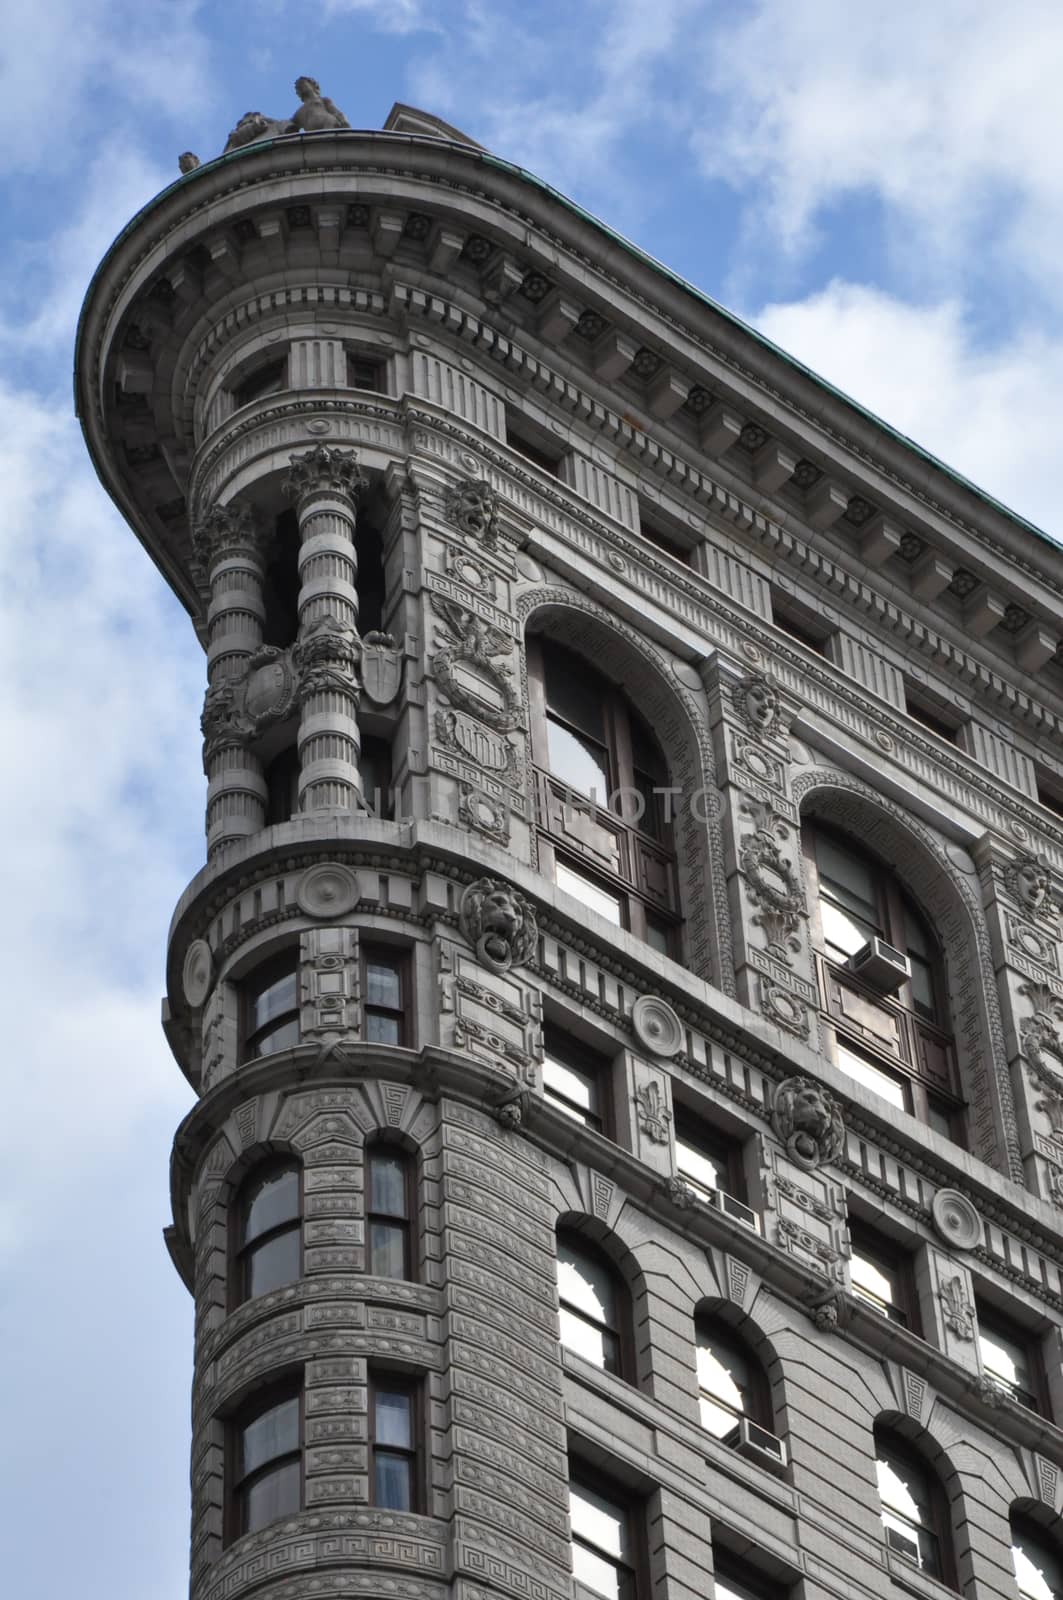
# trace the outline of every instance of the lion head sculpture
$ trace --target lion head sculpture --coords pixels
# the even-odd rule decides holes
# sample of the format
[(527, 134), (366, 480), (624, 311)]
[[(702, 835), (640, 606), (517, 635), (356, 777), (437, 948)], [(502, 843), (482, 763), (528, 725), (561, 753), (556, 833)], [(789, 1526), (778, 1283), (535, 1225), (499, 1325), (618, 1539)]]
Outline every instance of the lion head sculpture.
[(466, 889), (461, 902), (459, 921), (463, 933), (476, 950), (478, 958), (491, 969), (500, 972), (527, 961), (533, 953), (538, 934), (534, 913), (521, 895), (506, 883), (485, 878), (477, 881)]

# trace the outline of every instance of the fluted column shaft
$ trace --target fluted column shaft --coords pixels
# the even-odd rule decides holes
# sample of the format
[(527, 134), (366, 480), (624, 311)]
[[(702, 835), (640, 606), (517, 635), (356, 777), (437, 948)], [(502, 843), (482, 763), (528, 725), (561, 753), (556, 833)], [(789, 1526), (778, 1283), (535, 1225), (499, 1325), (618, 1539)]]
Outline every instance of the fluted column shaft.
[(292, 455), (292, 469), (284, 487), (295, 503), (300, 533), (299, 629), (295, 655), (300, 675), (301, 712), (298, 739), (300, 765), (299, 808), (303, 811), (324, 809), (365, 810), (359, 767), (360, 737), (358, 725), (360, 640), (358, 632), (357, 562), (355, 532), (357, 496), (365, 485), (353, 453), (319, 445), (304, 455)]
[(204, 768), (208, 781), (206, 825), (208, 858), (214, 858), (239, 840), (264, 828), (266, 791), (261, 762), (249, 747), (253, 733), (243, 709), (243, 689), (252, 659), (262, 644), (264, 619), (263, 582), (264, 540), (246, 506), (214, 506), (196, 532), (196, 549), (209, 583), (207, 691), (203, 714)]

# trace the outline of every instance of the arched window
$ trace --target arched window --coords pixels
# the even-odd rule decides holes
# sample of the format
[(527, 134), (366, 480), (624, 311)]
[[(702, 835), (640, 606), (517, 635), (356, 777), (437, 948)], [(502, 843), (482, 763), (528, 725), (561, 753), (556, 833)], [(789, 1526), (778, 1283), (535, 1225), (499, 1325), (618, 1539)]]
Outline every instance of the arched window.
[(890, 1550), (947, 1584), (954, 1586), (948, 1507), (941, 1485), (929, 1465), (912, 1447), (883, 1428), (875, 1427), (876, 1477), (885, 1539)]
[(1041, 1528), (1014, 1513), (1011, 1519), (1011, 1549), (1018, 1591), (1023, 1600), (1063, 1600), (1063, 1556)]
[(733, 1434), (743, 1416), (767, 1428), (771, 1420), (767, 1383), (757, 1361), (732, 1330), (711, 1317), (701, 1316), (696, 1320), (696, 1342), (699, 1403), (702, 1426), (716, 1437), (725, 1439)]
[(237, 1201), (237, 1230), (233, 1278), (233, 1304), (237, 1305), (297, 1280), (302, 1272), (301, 1169), (297, 1162), (271, 1163), (252, 1172), (241, 1187)]
[(374, 1276), (404, 1280), (413, 1278), (412, 1220), (414, 1171), (412, 1158), (397, 1146), (375, 1141), (366, 1150), (366, 1169), (367, 1271)]
[(606, 1371), (625, 1377), (629, 1374), (627, 1325), (628, 1321), (626, 1290), (616, 1270), (600, 1251), (578, 1234), (559, 1229), (557, 1240), (557, 1266), (560, 1309), (560, 1344)]
[(667, 764), (652, 731), (625, 694), (578, 655), (550, 639), (534, 636), (528, 638), (527, 655), (533, 717), (532, 738), (542, 870), (568, 893), (615, 925), (624, 927), (665, 954), (678, 954), (678, 899)]
[(942, 956), (933, 930), (894, 874), (848, 836), (815, 821), (804, 829), (806, 864), (816, 895), (814, 927), (823, 1007), (835, 1029), (838, 1065), (852, 1077), (899, 1108), (912, 1113), (949, 1138), (958, 1139), (963, 1111), (958, 1092), (954, 1045), (948, 1016)]

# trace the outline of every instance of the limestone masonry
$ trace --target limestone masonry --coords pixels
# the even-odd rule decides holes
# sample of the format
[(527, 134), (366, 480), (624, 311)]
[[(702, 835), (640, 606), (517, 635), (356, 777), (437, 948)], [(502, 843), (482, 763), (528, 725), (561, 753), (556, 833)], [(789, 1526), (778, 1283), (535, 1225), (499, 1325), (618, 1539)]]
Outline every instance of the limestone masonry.
[(181, 156), (182, 176), (133, 219), (96, 272), (79, 325), (75, 394), (87, 444), (104, 485), (185, 607), (205, 654), (206, 860), (172, 918), (163, 1027), (198, 1100), (174, 1139), (170, 1254), (196, 1302), (191, 1554), (192, 1600), (452, 1600), (857, 1600), (894, 1596), (1063, 1600), (1063, 549), (849, 401), (555, 192), (426, 113), (396, 105), (383, 132), (354, 130), (310, 78), (291, 121), (249, 112), (217, 159)]

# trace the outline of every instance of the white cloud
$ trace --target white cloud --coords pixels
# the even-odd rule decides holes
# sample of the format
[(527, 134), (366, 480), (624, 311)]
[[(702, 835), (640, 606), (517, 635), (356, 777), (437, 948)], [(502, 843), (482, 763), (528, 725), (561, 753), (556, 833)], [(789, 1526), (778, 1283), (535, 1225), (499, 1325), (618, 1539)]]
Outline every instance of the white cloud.
[(200, 0), (36, 0), (35, 4), (7, 7), (4, 20), (4, 51), (0, 63), (0, 100), (5, 110), (5, 131), (0, 147), (0, 172), (61, 172), (85, 162), (117, 134), (128, 141), (142, 135), (144, 122), (187, 116), (209, 104), (211, 74), (206, 40), (198, 24)]
[[(1063, 12), (1054, 0), (1019, 0), (1005, 8), (974, 0), (896, 0), (889, 6), (854, 6), (850, 0), (758, 0), (732, 24), (715, 30), (698, 57), (714, 98), (705, 116), (689, 105), (691, 140), (705, 174), (731, 182), (789, 249), (804, 249), (823, 209), (847, 197), (870, 194), (885, 206), (889, 219), (916, 232), (920, 255), (911, 265), (923, 274), (937, 261), (968, 273), (989, 258), (1017, 265), (1058, 294), (1058, 245), (1063, 232), (1063, 171), (1058, 160), (1058, 86), (1063, 74)], [(966, 255), (977, 235), (979, 256)]]
[(426, 6), (421, 0), (322, 0), (323, 13), (329, 19), (342, 15), (350, 15), (365, 19), (384, 32), (402, 34), (423, 31), (439, 31), (442, 23), (436, 14), (441, 8), (437, 5)]
[(1063, 336), (1049, 337), (1034, 327), (993, 348), (983, 348), (961, 302), (953, 298), (927, 306), (911, 305), (880, 290), (835, 280), (822, 292), (796, 303), (768, 305), (749, 318), (772, 340), (890, 424), (1055, 537), (1063, 537), (1058, 508), (1058, 419), (1063, 409)]

